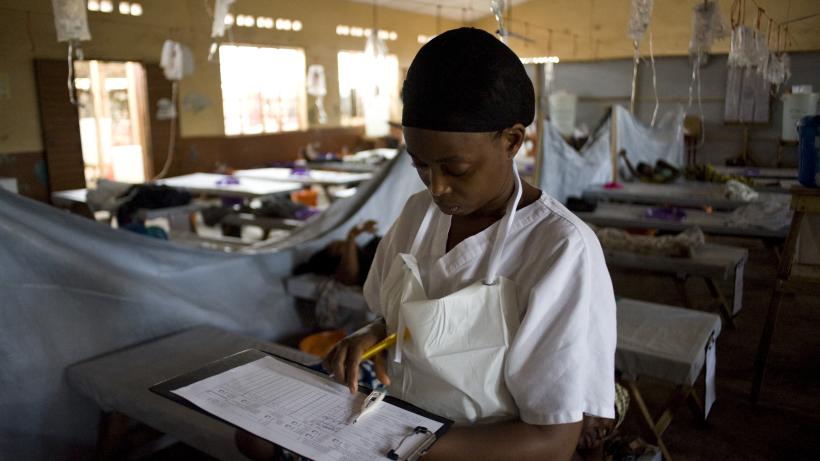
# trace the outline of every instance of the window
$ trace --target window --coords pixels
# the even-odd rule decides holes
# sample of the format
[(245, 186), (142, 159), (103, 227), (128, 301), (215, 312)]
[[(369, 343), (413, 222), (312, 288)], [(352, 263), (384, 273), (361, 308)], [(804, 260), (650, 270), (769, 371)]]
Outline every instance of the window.
[(375, 60), (363, 52), (347, 51), (340, 51), (338, 55), (338, 66), (341, 115), (341, 124), (352, 125), (360, 125), (365, 123), (365, 103), (383, 114), (378, 118), (385, 117), (384, 124), (390, 118), (395, 119), (399, 118), (400, 108), (398, 94), (399, 70), (398, 61), (396, 55), (391, 55)]
[(223, 110), (226, 135), (254, 134), (301, 130), (307, 127), (305, 84), (305, 55), (302, 49), (223, 45), (220, 48), (220, 67), (223, 102)]

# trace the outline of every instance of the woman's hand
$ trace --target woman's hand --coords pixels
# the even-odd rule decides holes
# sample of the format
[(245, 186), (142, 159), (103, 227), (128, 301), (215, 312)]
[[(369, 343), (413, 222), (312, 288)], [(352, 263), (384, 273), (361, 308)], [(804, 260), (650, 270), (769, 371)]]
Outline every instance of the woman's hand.
[[(353, 394), (358, 390), (359, 366), (363, 353), (368, 349), (386, 337), (386, 327), (384, 320), (380, 319), (364, 327), (345, 338), (334, 346), (324, 359), (323, 366), (340, 383), (347, 385)], [(374, 357), (376, 376), (385, 385), (389, 384), (389, 378), (386, 372), (384, 354), (380, 353)]]

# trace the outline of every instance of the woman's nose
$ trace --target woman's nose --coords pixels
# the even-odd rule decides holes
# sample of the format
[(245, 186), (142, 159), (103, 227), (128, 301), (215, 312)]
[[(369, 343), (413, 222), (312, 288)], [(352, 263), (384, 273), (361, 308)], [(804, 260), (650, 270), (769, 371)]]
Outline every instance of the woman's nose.
[(437, 169), (432, 169), (430, 173), (430, 183), (429, 188), (431, 193), (433, 197), (440, 197), (449, 193), (450, 191), (450, 187), (442, 173), (435, 171)]

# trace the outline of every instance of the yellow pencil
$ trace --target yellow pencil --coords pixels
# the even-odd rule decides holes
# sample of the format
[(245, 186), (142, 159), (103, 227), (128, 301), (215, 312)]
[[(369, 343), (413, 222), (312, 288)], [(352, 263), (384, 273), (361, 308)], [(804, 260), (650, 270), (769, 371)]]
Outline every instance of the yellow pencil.
[[(386, 338), (372, 346), (372, 347), (365, 351), (360, 360), (366, 360), (371, 358), (380, 352), (392, 346), (396, 343), (398, 334), (394, 333), (387, 336)], [(405, 329), (405, 337), (409, 337), (409, 331)]]

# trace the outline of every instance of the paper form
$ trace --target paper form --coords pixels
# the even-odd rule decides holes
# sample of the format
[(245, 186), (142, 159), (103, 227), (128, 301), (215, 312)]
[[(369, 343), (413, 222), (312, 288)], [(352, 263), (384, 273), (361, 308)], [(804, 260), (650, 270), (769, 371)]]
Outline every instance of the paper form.
[(329, 379), (272, 357), (265, 357), (172, 391), (206, 411), (250, 432), (306, 457), (317, 460), (384, 460), (389, 450), (398, 446), (402, 438), (413, 431), (416, 426), (423, 426), (435, 433), (443, 424), (391, 404), (385, 401), (354, 425), (350, 424), (366, 396), (360, 392), (353, 396), (348, 388)]

